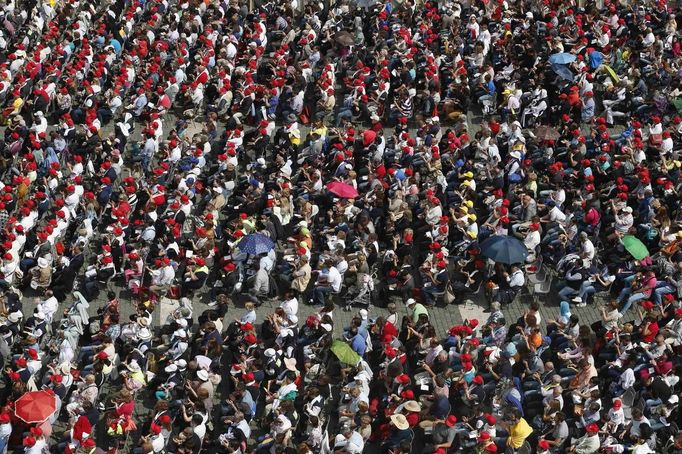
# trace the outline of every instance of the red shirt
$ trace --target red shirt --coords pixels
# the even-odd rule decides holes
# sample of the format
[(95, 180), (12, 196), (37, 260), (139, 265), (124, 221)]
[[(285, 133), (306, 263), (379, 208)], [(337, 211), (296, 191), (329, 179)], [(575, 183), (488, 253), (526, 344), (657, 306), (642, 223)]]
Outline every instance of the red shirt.
[(653, 341), (658, 333), (659, 330), (658, 323), (654, 321), (649, 324), (649, 328), (648, 330), (651, 334), (646, 335), (642, 334), (642, 340), (647, 343), (649, 343)]

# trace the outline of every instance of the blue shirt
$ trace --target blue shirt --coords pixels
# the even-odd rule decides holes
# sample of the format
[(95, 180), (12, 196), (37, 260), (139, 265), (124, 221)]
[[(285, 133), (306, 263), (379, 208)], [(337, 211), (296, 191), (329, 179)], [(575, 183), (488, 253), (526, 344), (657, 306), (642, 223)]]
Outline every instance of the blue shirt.
[(351, 343), (352, 348), (356, 353), (362, 357), (364, 356), (367, 347), (366, 344), (366, 339), (358, 333), (352, 338)]

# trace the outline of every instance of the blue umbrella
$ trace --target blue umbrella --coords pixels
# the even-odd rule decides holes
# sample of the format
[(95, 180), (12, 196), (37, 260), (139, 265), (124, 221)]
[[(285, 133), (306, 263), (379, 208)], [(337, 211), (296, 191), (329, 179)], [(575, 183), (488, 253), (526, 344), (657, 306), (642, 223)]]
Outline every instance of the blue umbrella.
[(562, 52), (564, 53), (557, 53), (550, 56), (548, 60), (550, 64), (568, 64), (573, 62), (576, 60), (576, 56), (570, 53)]
[(559, 77), (568, 81), (573, 81), (574, 79), (574, 74), (569, 70), (567, 66), (558, 64), (553, 64), (552, 63), (551, 68)]
[(485, 240), (480, 244), (481, 254), (495, 262), (507, 264), (523, 263), (528, 255), (528, 251), (523, 242), (513, 236), (493, 235)]
[(269, 237), (259, 233), (255, 233), (244, 236), (238, 244), (238, 249), (245, 254), (256, 255), (267, 253), (274, 248), (275, 244)]

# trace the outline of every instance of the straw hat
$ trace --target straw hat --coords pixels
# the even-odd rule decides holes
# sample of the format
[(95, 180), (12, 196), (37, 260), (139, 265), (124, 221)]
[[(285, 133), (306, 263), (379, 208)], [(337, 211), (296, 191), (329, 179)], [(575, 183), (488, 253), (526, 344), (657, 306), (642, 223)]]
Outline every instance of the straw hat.
[(419, 412), (421, 411), (421, 407), (419, 403), (413, 400), (409, 400), (411, 401), (407, 401), (404, 405), (404, 407), (407, 411), (414, 412)]
[(409, 424), (405, 416), (401, 414), (395, 414), (390, 417), (392, 423), (400, 430), (405, 430), (409, 428)]

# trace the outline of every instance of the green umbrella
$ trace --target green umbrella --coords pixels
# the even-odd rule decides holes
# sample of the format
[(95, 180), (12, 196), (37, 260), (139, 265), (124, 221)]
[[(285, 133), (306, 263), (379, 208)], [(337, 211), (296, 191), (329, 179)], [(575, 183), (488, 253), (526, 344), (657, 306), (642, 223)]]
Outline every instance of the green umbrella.
[(355, 366), (360, 362), (361, 358), (348, 344), (340, 340), (336, 340), (332, 343), (331, 350), (339, 360), (339, 361), (348, 365)]
[(625, 235), (622, 239), (622, 243), (627, 251), (637, 260), (641, 260), (649, 256), (649, 252), (647, 248), (639, 239), (632, 235)]

